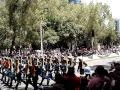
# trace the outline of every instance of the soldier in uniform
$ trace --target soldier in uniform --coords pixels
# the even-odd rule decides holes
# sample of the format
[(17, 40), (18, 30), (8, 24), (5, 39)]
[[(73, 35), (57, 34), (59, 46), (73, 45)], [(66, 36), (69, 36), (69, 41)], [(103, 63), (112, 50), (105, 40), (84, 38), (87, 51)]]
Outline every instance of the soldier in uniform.
[(22, 80), (21, 75), (22, 73), (21, 72), (19, 60), (16, 60), (16, 64), (15, 68), (17, 80), (17, 83), (15, 87), (17, 90), (17, 88), (19, 84), (19, 82), (20, 84)]
[(1, 82), (3, 80), (4, 74), (4, 68), (5, 60), (6, 59), (2, 58), (1, 65), (1, 71), (2, 75)]
[(74, 64), (74, 58), (71, 53), (68, 55), (68, 62), (69, 66), (72, 66), (73, 68)]
[(0, 58), (0, 72), (1, 74), (2, 64), (2, 58)]
[(38, 75), (42, 76), (41, 75), (43, 63), (43, 59), (41, 59), (43, 58), (39, 59), (38, 64)]
[(62, 75), (64, 76), (66, 74), (67, 66), (67, 60), (66, 60), (63, 58), (65, 57), (61, 58), (61, 64), (60, 68), (61, 66)]
[(32, 76), (32, 78), (34, 90), (37, 90), (38, 89), (37, 85), (38, 77), (38, 67), (36, 63), (36, 66), (34, 61), (32, 61), (32, 66), (30, 70), (30, 72)]
[(78, 70), (80, 70), (80, 74), (83, 74), (84, 73), (83, 68), (83, 62), (80, 58), (79, 61)]
[(9, 65), (9, 61), (6, 57), (4, 64), (4, 69), (2, 77), (3, 84), (4, 83), (6, 82), (6, 76), (7, 76), (9, 72), (8, 72), (10, 65), (9, 67), (10, 63)]
[(26, 79), (26, 85), (25, 90), (27, 90), (29, 82), (30, 84), (31, 82), (31, 78), (30, 67), (32, 66), (31, 59), (29, 60), (28, 61), (25, 67)]
[(42, 71), (42, 80), (40, 84), (41, 86), (43, 82), (45, 79), (47, 79), (47, 84), (48, 86), (51, 78), (52, 80), (52, 76), (51, 63), (50, 65), (51, 61), (50, 58), (48, 58), (46, 63), (45, 64), (45, 70)]
[(54, 65), (55, 71), (53, 72), (58, 73), (60, 69), (60, 66), (59, 61), (57, 57), (55, 57), (55, 67)]
[(50, 69), (50, 59), (48, 58), (45, 63), (45, 67), (46, 71), (49, 71)]
[[(29, 65), (27, 67), (27, 73), (28, 71), (27, 75), (28, 79), (27, 78), (25, 90), (27, 90), (28, 86), (29, 83), (33, 85), (34, 89), (35, 90), (37, 90), (38, 86), (37, 88), (38, 75), (38, 68), (39, 67), (35, 66), (33, 59), (30, 59), (29, 61)], [(32, 78), (33, 84), (31, 81)]]
[(46, 80), (46, 71), (43, 67), (41, 70), (41, 75), (42, 79), (40, 84), (38, 85), (42, 85), (42, 84), (44, 80), (45, 78)]
[(85, 62), (80, 59), (79, 60), (78, 70), (80, 70), (80, 74), (84, 74), (84, 72), (83, 65), (87, 65)]
[[(8, 72), (8, 76), (7, 74), (8, 78), (7, 85), (9, 85), (10, 88), (12, 85), (13, 77), (15, 77), (13, 73), (13, 68), (12, 59), (9, 59), (8, 61), (9, 65)], [(10, 86), (9, 84), (10, 81)]]

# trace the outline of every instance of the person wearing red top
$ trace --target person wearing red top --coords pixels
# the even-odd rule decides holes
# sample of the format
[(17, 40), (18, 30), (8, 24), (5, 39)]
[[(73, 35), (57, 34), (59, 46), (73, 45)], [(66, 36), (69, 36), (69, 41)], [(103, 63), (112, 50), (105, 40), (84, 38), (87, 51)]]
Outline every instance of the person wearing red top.
[(1, 63), (2, 67), (1, 73), (2, 71), (2, 75), (1, 82), (3, 80), (4, 76), (4, 69), (5, 59), (3, 58)]
[(32, 61), (32, 65), (31, 70), (32, 78), (34, 90), (37, 90), (38, 88), (37, 84), (38, 78), (38, 66), (36, 66), (34, 61)]
[[(34, 61), (31, 59), (28, 66), (27, 67), (29, 71), (27, 72), (29, 72), (27, 76), (28, 78), (27, 82), (26, 80), (26, 85), (25, 90), (27, 90), (28, 86), (28, 84), (31, 84), (33, 85), (34, 89), (35, 90), (37, 90), (38, 87), (37, 86), (38, 77), (37, 70), (37, 66), (35, 66)], [(31, 81), (31, 77), (33, 82), (33, 83)]]
[(10, 64), (9, 63), (8, 58), (4, 63), (5, 70), (6, 69), (8, 69)]
[(64, 86), (65, 90), (80, 90), (80, 77), (77, 77), (74, 73), (74, 67), (69, 67), (68, 70), (67, 75), (63, 77), (64, 81)]
[(20, 84), (22, 80), (21, 76), (22, 74), (20, 68), (20, 64), (19, 60), (16, 60), (16, 67), (15, 65), (16, 71), (17, 83), (15, 87), (16, 90), (17, 90), (17, 88), (19, 84), (19, 82)]
[(2, 79), (0, 79), (4, 82), (2, 83), (6, 83), (6, 75), (8, 75), (8, 71), (10, 66), (10, 63), (8, 59), (5, 59), (3, 66), (4, 66), (4, 71), (3, 72)]
[(25, 90), (27, 90), (29, 82), (30, 84), (31, 82), (31, 75), (32, 77), (30, 70), (32, 65), (31, 64), (31, 60), (28, 60), (28, 61), (25, 68), (26, 78), (26, 85)]
[(1, 74), (2, 64), (2, 60), (0, 60), (0, 72)]
[(0, 61), (0, 65), (1, 65), (0, 69), (0, 73), (2, 73), (3, 69), (4, 60), (3, 57)]
[(112, 85), (112, 90), (120, 90), (120, 63), (114, 63), (115, 70), (112, 72), (111, 71), (111, 76), (112, 78), (115, 82), (113, 86)]
[(105, 80), (104, 75), (105, 77), (105, 70), (103, 66), (98, 66), (95, 71), (95, 76), (91, 79), (90, 80), (88, 83), (88, 90), (102, 90), (104, 85)]
[[(7, 74), (8, 78), (6, 85), (7, 84), (10, 88), (12, 86), (12, 82), (13, 80), (12, 75), (13, 75), (12, 72), (12, 68), (13, 68), (12, 64), (12, 60), (10, 59), (9, 59), (6, 65), (6, 66), (8, 70), (8, 76)], [(9, 84), (10, 82), (10, 86)], [(14, 77), (15, 76), (13, 76), (13, 77)]]

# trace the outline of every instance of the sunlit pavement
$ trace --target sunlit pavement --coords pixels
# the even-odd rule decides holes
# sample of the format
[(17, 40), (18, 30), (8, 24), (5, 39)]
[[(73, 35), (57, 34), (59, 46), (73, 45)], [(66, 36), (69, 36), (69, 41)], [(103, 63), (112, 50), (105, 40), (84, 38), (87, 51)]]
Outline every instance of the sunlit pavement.
[[(95, 66), (99, 65), (103, 65), (104, 67), (109, 68), (112, 61), (113, 62), (120, 62), (120, 56), (115, 55), (111, 54), (109, 57), (99, 58), (96, 56), (94, 56), (94, 59), (91, 59), (87, 57), (77, 57), (77, 62), (75, 66), (75, 72), (76, 76), (80, 76), (80, 74), (81, 73), (77, 72), (78, 64), (78, 60), (79, 58), (84, 60), (82, 61), (86, 61), (84, 62), (87, 63), (88, 67), (89, 65), (90, 67), (95, 69)], [(93, 73), (93, 71), (90, 72)]]
[[(13, 84), (12, 88), (8, 88), (7, 85), (6, 87), (4, 83), (3, 85), (1, 80), (0, 83), (0, 90), (15, 90), (14, 88), (16, 84), (13, 80)], [(25, 85), (26, 84), (22, 83), (18, 86), (18, 89), (17, 90), (25, 90)], [(39, 88), (45, 86), (46, 86), (47, 82), (46, 78), (43, 82), (43, 86), (39, 86)], [(29, 83), (28, 88), (27, 90), (33, 90), (34, 89), (32, 85), (30, 85)], [(56, 83), (52, 80), (51, 79), (49, 85)], [(41, 79), (41, 77), (39, 77), (38, 83), (40, 83)], [(1, 79), (1, 75), (0, 73), (0, 77)]]
[[(85, 58), (85, 57), (82, 57), (84, 60), (88, 64), (88, 66), (92, 67), (97, 65), (106, 65), (106, 66), (110, 66), (110, 63), (114, 61), (120, 61), (120, 56), (108, 57), (108, 58), (100, 58), (100, 59), (97, 58), (97, 59), (90, 59), (88, 60), (88, 58), (87, 57)], [(4, 84), (2, 84), (2, 81), (0, 81), (0, 90), (16, 90), (12, 88), (10, 89), (10, 88), (8, 88), (7, 86), (4, 86)], [(78, 68), (78, 62), (76, 63), (76, 65), (75, 65), (75, 74), (76, 74), (76, 76), (80, 76), (80, 73), (77, 71), (77, 68)], [(24, 90), (25, 87), (25, 84), (24, 83), (21, 83), (21, 85), (18, 86), (18, 90)], [(29, 86), (28, 86), (28, 90), (33, 90), (33, 88), (32, 85), (29, 84)], [(53, 80), (50, 80), (50, 85), (55, 83)], [(46, 85), (47, 82), (47, 80), (44, 80), (43, 85)], [(38, 81), (39, 84), (41, 80), (41, 77), (40, 76)], [(13, 87), (15, 87), (16, 83), (15, 82), (13, 82)], [(77, 57), (77, 58), (81, 58), (81, 57)], [(1, 78), (1, 75), (0, 75), (0, 78)], [(77, 60), (78, 61), (78, 60)], [(84, 75), (83, 76), (84, 76)]]

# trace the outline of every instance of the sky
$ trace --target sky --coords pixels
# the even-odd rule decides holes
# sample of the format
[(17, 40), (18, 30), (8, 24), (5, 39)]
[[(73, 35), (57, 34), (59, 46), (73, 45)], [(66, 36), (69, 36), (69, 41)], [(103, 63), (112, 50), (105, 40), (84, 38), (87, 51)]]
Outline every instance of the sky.
[(101, 2), (106, 3), (110, 6), (113, 18), (118, 19), (120, 19), (120, 0), (81, 0), (82, 2), (87, 3), (92, 2), (90, 1), (97, 2)]

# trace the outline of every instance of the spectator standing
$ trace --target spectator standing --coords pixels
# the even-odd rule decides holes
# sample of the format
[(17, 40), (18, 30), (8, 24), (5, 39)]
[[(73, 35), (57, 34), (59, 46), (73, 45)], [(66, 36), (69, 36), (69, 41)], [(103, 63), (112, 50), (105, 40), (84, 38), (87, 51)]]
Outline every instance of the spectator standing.
[(103, 66), (98, 66), (95, 71), (95, 76), (89, 81), (88, 85), (88, 89), (91, 90), (102, 90), (104, 85), (104, 80), (105, 82), (104, 77), (105, 73), (104, 75), (105, 71), (105, 70)]
[(76, 76), (74, 71), (74, 67), (70, 67), (69, 66), (68, 71), (66, 76), (64, 76), (64, 84), (65, 90), (80, 90), (80, 77), (78, 77)]
[(115, 84), (112, 89), (113, 90), (120, 90), (120, 64), (119, 63), (115, 63), (114, 65), (115, 67), (115, 71), (111, 73), (111, 77), (115, 80)]

